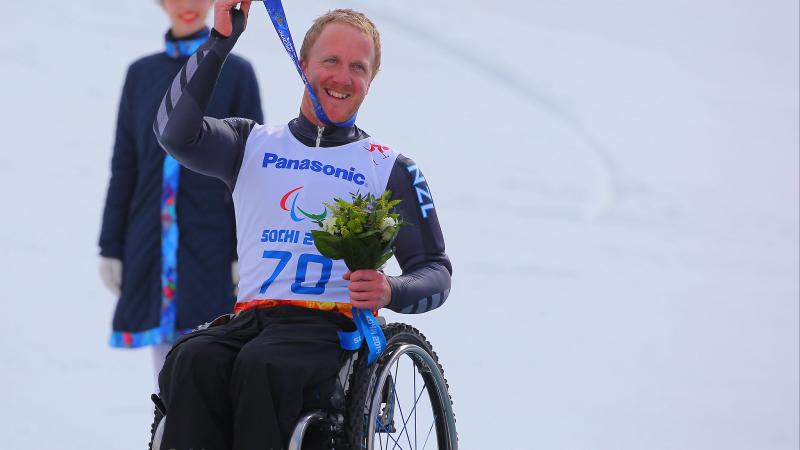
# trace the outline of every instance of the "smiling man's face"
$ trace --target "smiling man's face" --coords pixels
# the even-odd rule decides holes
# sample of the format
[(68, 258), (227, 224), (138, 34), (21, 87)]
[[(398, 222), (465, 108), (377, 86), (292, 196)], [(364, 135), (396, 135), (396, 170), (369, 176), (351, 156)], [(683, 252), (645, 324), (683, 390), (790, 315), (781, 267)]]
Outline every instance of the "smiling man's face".
[[(325, 25), (313, 46), (309, 50), (307, 58), (301, 61), (301, 65), (328, 118), (334, 122), (343, 122), (356, 113), (367, 94), (373, 76), (375, 55), (373, 40), (358, 29), (348, 24), (333, 22)], [(306, 92), (300, 109), (308, 119), (320, 126), (322, 125), (314, 112), (308, 93)]]

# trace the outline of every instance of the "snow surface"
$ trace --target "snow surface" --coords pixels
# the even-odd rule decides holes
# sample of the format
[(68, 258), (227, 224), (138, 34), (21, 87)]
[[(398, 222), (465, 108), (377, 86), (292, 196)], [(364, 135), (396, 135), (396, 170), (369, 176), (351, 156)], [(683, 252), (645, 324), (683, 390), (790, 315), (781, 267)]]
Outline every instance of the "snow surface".
[[(373, 17), (383, 34), (383, 68), (359, 117), (362, 128), (415, 159), (430, 180), (454, 269), (454, 291), (444, 307), (423, 316), (386, 315), (416, 325), (427, 334), (442, 358), (454, 398), (461, 444), (464, 449), (727, 449), (798, 449), (798, 296), (798, 146), (798, 2), (784, 0), (752, 1), (595, 2), (585, 0), (480, 2), (407, 0), (403, 2), (293, 0), (286, 10), (298, 41), (314, 16), (337, 5), (362, 9)], [(5, 315), (0, 333), (1, 439), (3, 449), (144, 449), (149, 428), (151, 379), (150, 352), (113, 350), (106, 345), (114, 301), (98, 281), (96, 243), (108, 174), (116, 107), (126, 66), (139, 55), (159, 50), (167, 21), (154, 2), (76, 0), (71, 2), (4, 2), (5, 37), (0, 43), (0, 131), (0, 199), (3, 205), (0, 304)], [(259, 4), (254, 6), (250, 27), (235, 49), (255, 64), (269, 122), (283, 122), (297, 114), (302, 87)]]

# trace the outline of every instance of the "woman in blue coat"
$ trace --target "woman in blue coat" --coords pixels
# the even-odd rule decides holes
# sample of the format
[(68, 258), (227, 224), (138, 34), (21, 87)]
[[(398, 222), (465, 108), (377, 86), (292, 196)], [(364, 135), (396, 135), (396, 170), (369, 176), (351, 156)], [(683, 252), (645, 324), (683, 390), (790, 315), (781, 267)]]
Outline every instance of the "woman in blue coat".
[[(131, 348), (153, 346), (155, 374), (160, 370), (165, 355), (177, 336), (232, 309), (234, 303), (236, 243), (233, 209), (229, 189), (220, 181), (182, 168), (159, 147), (152, 130), (152, 125), (164, 93), (188, 58), (210, 35), (204, 21), (214, 0), (161, 0), (161, 5), (170, 18), (171, 26), (165, 37), (165, 51), (141, 58), (129, 66), (120, 101), (109, 183), (100, 236), (100, 271), (104, 284), (118, 296), (110, 342), (113, 347)], [(250, 62), (232, 54), (227, 59), (210, 103), (209, 117), (244, 117), (263, 123), (258, 85)]]

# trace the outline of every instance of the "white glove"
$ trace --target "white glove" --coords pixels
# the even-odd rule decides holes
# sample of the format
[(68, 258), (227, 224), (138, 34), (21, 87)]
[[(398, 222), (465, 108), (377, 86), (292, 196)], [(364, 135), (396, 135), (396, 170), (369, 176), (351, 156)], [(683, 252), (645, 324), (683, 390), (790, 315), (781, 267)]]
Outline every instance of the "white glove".
[(234, 295), (238, 295), (238, 284), (240, 280), (240, 276), (238, 268), (238, 261), (233, 261), (232, 264), (232, 281), (234, 288)]
[(116, 297), (119, 297), (121, 293), (122, 269), (122, 261), (115, 258), (101, 257), (100, 256), (99, 273), (103, 283)]

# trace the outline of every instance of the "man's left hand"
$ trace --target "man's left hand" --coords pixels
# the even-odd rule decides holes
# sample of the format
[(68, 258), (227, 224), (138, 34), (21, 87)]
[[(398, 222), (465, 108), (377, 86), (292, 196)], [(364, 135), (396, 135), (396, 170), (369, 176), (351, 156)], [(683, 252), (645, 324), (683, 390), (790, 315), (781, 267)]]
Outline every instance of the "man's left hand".
[(343, 275), (343, 279), (350, 280), (349, 291), (351, 303), (353, 307), (375, 311), (388, 305), (391, 300), (391, 288), (384, 274), (380, 271), (367, 269), (362, 269), (351, 273), (350, 270)]

